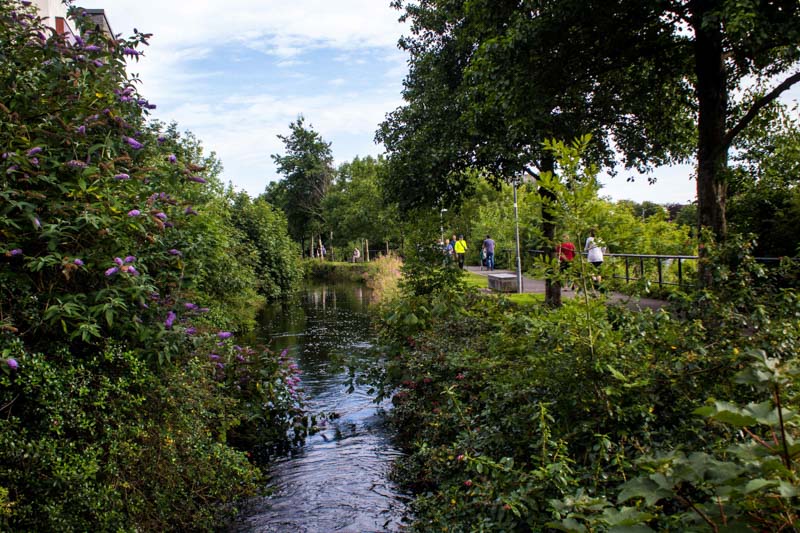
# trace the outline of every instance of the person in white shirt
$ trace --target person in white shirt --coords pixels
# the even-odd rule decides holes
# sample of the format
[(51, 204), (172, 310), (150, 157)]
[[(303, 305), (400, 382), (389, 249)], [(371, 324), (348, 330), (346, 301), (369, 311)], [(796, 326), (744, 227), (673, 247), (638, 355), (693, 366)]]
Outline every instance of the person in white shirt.
[[(603, 245), (599, 238), (596, 237), (594, 229), (590, 230), (590, 235), (586, 240), (585, 247), (584, 249), (587, 253), (587, 260), (599, 270), (602, 265), (604, 260), (603, 255)], [(601, 277), (598, 273), (597, 277), (593, 277), (597, 282), (601, 282)]]

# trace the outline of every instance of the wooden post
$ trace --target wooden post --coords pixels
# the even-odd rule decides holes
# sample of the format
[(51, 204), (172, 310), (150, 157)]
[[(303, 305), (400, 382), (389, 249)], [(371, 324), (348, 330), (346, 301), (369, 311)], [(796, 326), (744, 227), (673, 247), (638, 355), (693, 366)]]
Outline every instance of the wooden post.
[(370, 261), (369, 250), (369, 242), (366, 238), (365, 240), (365, 258), (366, 262), (369, 262)]

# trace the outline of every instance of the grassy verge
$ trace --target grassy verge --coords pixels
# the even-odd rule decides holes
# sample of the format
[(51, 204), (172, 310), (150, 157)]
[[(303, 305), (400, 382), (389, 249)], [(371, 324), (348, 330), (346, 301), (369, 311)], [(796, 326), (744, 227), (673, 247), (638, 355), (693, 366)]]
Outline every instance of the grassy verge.
[[(531, 293), (502, 293), (507, 300), (515, 304), (523, 306), (538, 304), (544, 302), (544, 295)], [(488, 277), (472, 272), (466, 272), (464, 278), (467, 287), (471, 288), (488, 290)], [(492, 292), (490, 293), (498, 296), (501, 294)]]

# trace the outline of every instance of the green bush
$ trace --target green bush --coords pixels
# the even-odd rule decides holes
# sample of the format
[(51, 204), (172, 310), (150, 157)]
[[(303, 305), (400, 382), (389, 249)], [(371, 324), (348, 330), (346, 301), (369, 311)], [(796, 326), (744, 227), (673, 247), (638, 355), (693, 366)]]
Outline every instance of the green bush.
[[(763, 269), (747, 255), (747, 244), (737, 241), (715, 254), (713, 264), (732, 264), (721, 259), (735, 249), (745, 252), (736, 265), (718, 268), (718, 292), (686, 296), (669, 311), (635, 312), (607, 305), (602, 299), (568, 303), (560, 310), (516, 309), (500, 299), (466, 296), (444, 313), (429, 312), (412, 327), (397, 317), (446, 306), (433, 297), (398, 301), (386, 317), (388, 367), (377, 375), (379, 391), (391, 396), (395, 406), (391, 415), (409, 456), (398, 461), (396, 478), (418, 493), (413, 506), (417, 531), (542, 530), (551, 527), (580, 531), (654, 521), (664, 527), (676, 527), (693, 509), (666, 493), (640, 510), (613, 506), (620, 487), (632, 478), (679, 468), (680, 456), (673, 453), (671, 463), (657, 454), (678, 449), (706, 453), (706, 467), (711, 473), (723, 450), (741, 441), (737, 427), (721, 424), (702, 425), (692, 414), (708, 398), (721, 398), (740, 406), (765, 400), (756, 389), (737, 386), (737, 376), (748, 364), (750, 350), (764, 350), (779, 361), (792, 361), (796, 356), (798, 299), (794, 293), (767, 282)], [(793, 507), (790, 499), (764, 504), (762, 513), (752, 498), (725, 501), (738, 508), (737, 516), (751, 515), (751, 523), (773, 524), (780, 508)], [(763, 469), (748, 479), (767, 479), (759, 496), (766, 501), (794, 482), (793, 472), (766, 476)], [(780, 450), (774, 449), (763, 467), (768, 469)], [(770, 434), (766, 427), (755, 435), (766, 442)], [(787, 389), (784, 400), (788, 406), (795, 396)], [(704, 496), (696, 501), (711, 506), (714, 502)], [(731, 414), (746, 409), (730, 407)], [(675, 488), (685, 478), (675, 477)], [(793, 446), (794, 433), (786, 441)]]
[[(125, 71), (125, 60), (137, 60), (149, 36), (137, 32), (132, 39), (115, 39), (96, 32), (78, 7), (69, 9), (84, 37), (73, 42), (42, 26), (33, 7), (16, 0), (0, 3), (0, 98), (0, 439), (0, 521), (4, 529), (28, 531), (147, 530), (210, 530), (235, 511), (235, 501), (256, 492), (262, 474), (246, 454), (255, 451), (260, 457), (302, 439), (307, 431), (296, 390), (296, 368), (280, 355), (234, 346), (231, 331), (243, 329), (252, 316), (253, 301), (284, 259), (288, 274), (273, 281), (282, 290), (293, 282), (291, 248), (284, 247), (268, 272), (257, 270), (263, 260), (240, 230), (231, 224), (231, 204), (218, 180), (219, 164), (194, 137), (146, 120), (152, 105), (139, 95)], [(272, 227), (275, 242), (289, 242), (278, 217)]]

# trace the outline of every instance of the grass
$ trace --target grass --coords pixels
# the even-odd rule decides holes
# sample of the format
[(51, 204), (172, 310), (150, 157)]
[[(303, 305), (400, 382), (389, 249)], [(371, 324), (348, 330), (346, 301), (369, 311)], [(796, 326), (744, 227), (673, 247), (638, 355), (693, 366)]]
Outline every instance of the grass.
[[(503, 293), (503, 296), (512, 302), (520, 306), (537, 305), (544, 302), (544, 295), (532, 293)], [(488, 277), (472, 272), (465, 272), (465, 281), (468, 288), (488, 289)], [(491, 293), (498, 295), (500, 293)]]

